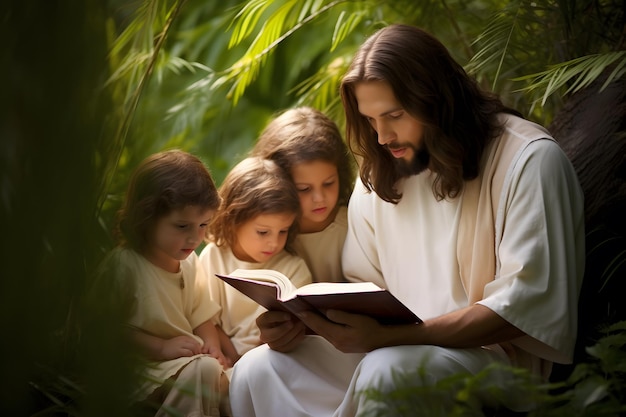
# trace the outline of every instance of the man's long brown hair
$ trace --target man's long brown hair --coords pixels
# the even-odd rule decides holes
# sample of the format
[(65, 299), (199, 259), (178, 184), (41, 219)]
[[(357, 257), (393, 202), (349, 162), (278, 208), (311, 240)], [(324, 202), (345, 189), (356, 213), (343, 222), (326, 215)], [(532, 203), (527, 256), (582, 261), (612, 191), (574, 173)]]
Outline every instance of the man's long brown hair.
[(395, 188), (396, 183), (401, 177), (395, 167), (393, 158), (385, 148), (378, 144), (377, 133), (360, 113), (354, 91), (359, 82), (380, 81), (387, 83), (406, 112), (424, 125), (423, 143), (430, 156), (429, 167), (436, 176), (433, 185), (433, 194), (439, 200), (457, 197), (462, 190), (465, 181), (478, 177), (483, 152), (492, 139), (500, 133), (502, 128), (498, 123), (497, 114), (503, 112), (519, 115), (516, 111), (506, 107), (496, 95), (481, 90), (477, 84), (451, 56), (445, 47), (435, 37), (420, 29), (406, 25), (391, 25), (380, 30), (366, 40), (356, 53), (352, 63), (341, 84), (341, 94), (346, 116), (346, 137), (352, 152), (362, 158), (360, 165), (360, 178), (367, 189), (376, 192), (381, 199), (396, 204), (402, 196)]

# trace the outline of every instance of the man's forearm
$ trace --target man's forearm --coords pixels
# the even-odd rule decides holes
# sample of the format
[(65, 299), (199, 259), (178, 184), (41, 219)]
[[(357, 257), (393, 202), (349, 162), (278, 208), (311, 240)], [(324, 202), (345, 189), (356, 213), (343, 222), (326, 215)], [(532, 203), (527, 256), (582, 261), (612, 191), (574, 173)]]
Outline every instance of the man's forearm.
[(408, 344), (435, 345), (445, 347), (464, 348), (478, 347), (511, 340), (524, 335), (522, 331), (505, 320), (490, 309), (479, 304), (471, 306), (413, 325), (413, 329), (409, 331), (401, 326), (394, 328), (389, 328), (385, 336), (385, 346)]

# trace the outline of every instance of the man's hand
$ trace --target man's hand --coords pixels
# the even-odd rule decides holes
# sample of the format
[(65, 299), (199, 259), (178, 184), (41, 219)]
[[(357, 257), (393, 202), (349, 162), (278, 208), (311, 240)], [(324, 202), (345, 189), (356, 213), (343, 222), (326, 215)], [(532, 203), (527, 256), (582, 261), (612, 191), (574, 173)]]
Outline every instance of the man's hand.
[(400, 326), (384, 326), (378, 323), (375, 319), (362, 315), (348, 313), (336, 310), (328, 310), (325, 317), (319, 314), (308, 312), (304, 312), (299, 315), (300, 319), (311, 329), (316, 333), (326, 339), (331, 343), (339, 350), (346, 353), (368, 352), (377, 348), (386, 346), (388, 342), (384, 335)]
[(304, 338), (306, 328), (303, 323), (294, 316), (285, 312), (275, 311), (267, 311), (257, 318), (256, 323), (260, 330), (260, 338), (262, 343), (267, 343), (271, 349), (281, 352), (289, 352), (299, 345)]
[(327, 340), (343, 353), (361, 353), (388, 346), (425, 344), (457, 348), (476, 347), (511, 340), (525, 334), (485, 306), (477, 304), (417, 324), (395, 325), (381, 325), (371, 317), (334, 310), (328, 310), (325, 316), (312, 312), (303, 312), (298, 315), (299, 320), (287, 313), (275, 311), (263, 313), (257, 320), (257, 324), (261, 330), (261, 340), (275, 350), (282, 352), (287, 352), (295, 348), (302, 341), (307, 327)]
[(358, 315), (335, 310), (327, 310), (326, 317), (310, 312), (303, 313), (299, 315), (303, 323), (343, 352), (367, 352), (381, 347), (403, 345), (434, 345), (455, 348), (470, 348), (508, 341), (524, 335), (521, 331), (488, 308), (479, 304), (476, 304), (417, 324), (397, 325), (382, 325), (368, 316)]

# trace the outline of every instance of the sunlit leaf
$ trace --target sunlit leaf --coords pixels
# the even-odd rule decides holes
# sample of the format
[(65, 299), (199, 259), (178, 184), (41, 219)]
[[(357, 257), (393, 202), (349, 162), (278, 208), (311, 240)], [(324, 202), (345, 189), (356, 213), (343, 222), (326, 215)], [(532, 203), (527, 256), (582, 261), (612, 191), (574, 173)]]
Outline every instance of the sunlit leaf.
[(264, 12), (273, 2), (270, 0), (252, 0), (245, 3), (245, 5), (237, 15), (235, 20), (236, 22), (232, 36), (229, 45), (231, 47), (238, 44), (251, 34)]
[(336, 23), (332, 38), (331, 51), (333, 51), (337, 48), (338, 44), (342, 42), (353, 30), (363, 19), (367, 17), (366, 11), (362, 10), (363, 11), (351, 12), (342, 11)]
[[(229, 83), (233, 84), (229, 90), (228, 97), (236, 104), (247, 88), (257, 77), (269, 54), (283, 41), (306, 24), (343, 1), (332, 2), (320, 8), (314, 8), (311, 3), (294, 0), (285, 0), (279, 6), (267, 19), (262, 26), (257, 35), (244, 55), (221, 76), (215, 80), (215, 87), (220, 87)], [(240, 15), (239, 17), (245, 19), (248, 15)], [(311, 10), (304, 14), (303, 10)], [(240, 39), (239, 31), (236, 38)], [(283, 30), (286, 26), (289, 29)]]

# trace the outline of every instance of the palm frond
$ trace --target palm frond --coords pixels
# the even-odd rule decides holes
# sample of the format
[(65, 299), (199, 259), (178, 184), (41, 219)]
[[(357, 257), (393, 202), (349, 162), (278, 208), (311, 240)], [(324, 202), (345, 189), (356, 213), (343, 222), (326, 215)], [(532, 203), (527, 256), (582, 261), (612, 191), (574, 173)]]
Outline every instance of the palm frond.
[(252, 0), (247, 2), (235, 18), (235, 25), (231, 39), (228, 46), (230, 48), (238, 44), (251, 34), (255, 27), (257, 26), (258, 22), (266, 10), (272, 5), (272, 1), (264, 0)]
[[(98, 216), (99, 216), (105, 203), (108, 189), (116, 170), (132, 120), (138, 105), (141, 94), (153, 71), (173, 22), (182, 8), (186, 0), (176, 0), (170, 9), (163, 10), (164, 4), (156, 0), (147, 2), (139, 12), (148, 14), (153, 20), (147, 22), (161, 21), (156, 16), (165, 18), (162, 28), (155, 37), (151, 24), (137, 26), (146, 27), (146, 33), (153, 37), (154, 46), (149, 46), (147, 52), (135, 54), (130, 54), (129, 62), (123, 62), (121, 66), (133, 73), (127, 83), (127, 92), (123, 107), (123, 119), (116, 130), (114, 141), (118, 146), (119, 152), (112, 168), (106, 172), (110, 175), (102, 177)], [(118, 48), (130, 39), (126, 36), (122, 36)], [(134, 64), (138, 56), (141, 63), (146, 63), (140, 66)], [(127, 71), (119, 72), (115, 70), (114, 74), (120, 76)], [(157, 9), (161, 9), (161, 14), (156, 13)]]
[(486, 67), (493, 62), (497, 62), (497, 69), (493, 78), (494, 79), (492, 89), (495, 89), (495, 83), (501, 70), (504, 58), (508, 52), (511, 38), (511, 34), (515, 29), (515, 20), (507, 19), (504, 14), (498, 14), (487, 27), (484, 32), (479, 35), (473, 43), (474, 44), (482, 43), (482, 47), (471, 59), (466, 68), (470, 72), (477, 72)]
[(337, 47), (364, 19), (368, 17), (368, 10), (363, 9), (355, 12), (342, 11), (336, 23), (332, 38), (331, 51), (334, 51)]
[[(190, 85), (184, 90), (181, 100), (166, 110), (166, 119), (174, 119), (174, 131), (188, 131), (191, 129), (198, 128), (203, 119), (203, 115), (211, 105), (213, 96), (206, 91), (210, 89), (215, 77), (215, 72), (207, 67), (198, 67), (207, 72), (206, 75)], [(194, 66), (195, 69), (199, 64)]]
[[(138, 71), (144, 66), (132, 66), (133, 61), (132, 56), (140, 54), (151, 55), (154, 50), (155, 41), (159, 28), (162, 28), (167, 18), (168, 12), (164, 0), (149, 0), (141, 3), (134, 13), (134, 17), (129, 24), (115, 40), (112, 45), (111, 50), (109, 55), (112, 63), (117, 66)], [(122, 76), (127, 75), (127, 71), (121, 71), (117, 70), (108, 80), (109, 83), (119, 80)]]
[[(346, 0), (338, 0), (325, 4), (318, 0), (308, 0), (304, 2), (296, 0), (288, 0), (278, 6), (265, 21), (246, 53), (234, 64), (223, 72), (222, 76), (215, 81), (214, 87), (218, 88), (226, 84), (232, 83), (228, 96), (236, 104), (247, 88), (258, 76), (260, 69), (265, 63), (268, 57), (278, 45), (309, 22)], [(252, 32), (252, 23), (259, 21), (263, 12), (268, 10), (269, 3), (275, 3), (269, 0), (254, 0), (252, 6), (248, 3), (237, 17), (238, 21), (233, 37), (237, 41), (230, 44), (236, 44)]]
[(479, 47), (466, 66), (466, 70), (471, 73), (479, 75), (484, 79), (491, 78), (490, 87), (493, 91), (497, 91), (497, 83), (506, 74), (521, 68), (519, 62), (528, 63), (527, 54), (528, 34), (533, 32), (537, 26), (541, 24), (541, 19), (537, 16), (538, 12), (537, 8), (523, 1), (513, 2), (492, 14), (485, 29), (472, 41), (472, 47)]
[(551, 66), (545, 71), (516, 78), (512, 81), (531, 81), (528, 86), (519, 90), (533, 94), (538, 99), (540, 94), (542, 106), (551, 95), (558, 92), (564, 95), (570, 94), (589, 86), (612, 66), (616, 65), (608, 75), (600, 90), (601, 91), (614, 80), (622, 78), (626, 73), (626, 50), (601, 54), (588, 55)]
[(299, 97), (297, 105), (308, 105), (319, 109), (336, 121), (340, 128), (344, 128), (339, 120), (343, 114), (343, 107), (341, 107), (340, 97), (337, 93), (341, 79), (349, 64), (351, 56), (347, 55), (336, 58), (326, 66), (322, 67), (312, 76), (301, 82), (292, 90)]
[(80, 415), (79, 408), (76, 404), (83, 400), (86, 394), (85, 387), (81, 386), (77, 383), (75, 375), (69, 376), (59, 373), (59, 369), (55, 369), (43, 364), (37, 364), (38, 369), (42, 378), (42, 382), (37, 382), (31, 381), (29, 384), (32, 389), (46, 399), (49, 404), (48, 408), (42, 410), (30, 417), (50, 415), (59, 415), (76, 416)]

